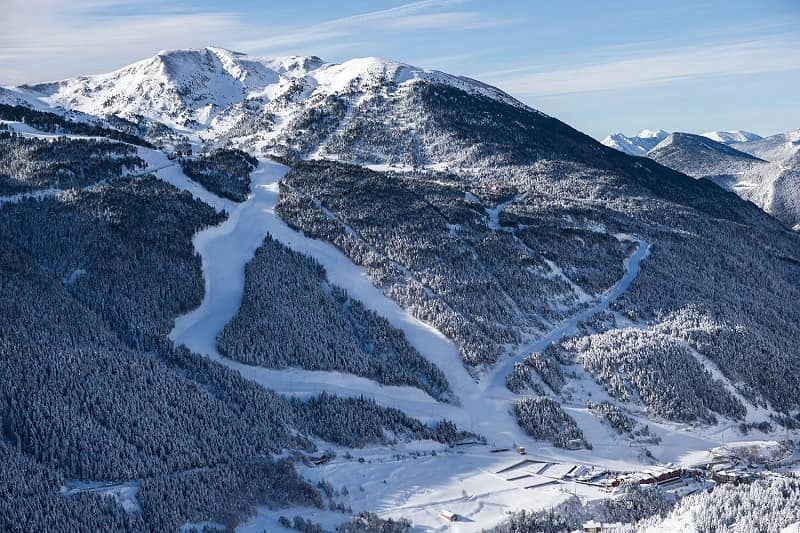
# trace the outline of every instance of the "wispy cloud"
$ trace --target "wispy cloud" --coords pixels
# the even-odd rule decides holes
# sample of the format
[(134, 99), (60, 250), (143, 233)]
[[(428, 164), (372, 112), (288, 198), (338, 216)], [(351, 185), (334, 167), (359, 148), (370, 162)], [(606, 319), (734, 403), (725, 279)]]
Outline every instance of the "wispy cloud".
[(412, 15), (387, 20), (383, 26), (387, 29), (406, 30), (421, 30), (451, 28), (462, 30), (492, 28), (513, 23), (510, 19), (500, 18), (487, 18), (484, 14), (474, 11), (448, 11), (450, 12)]
[(682, 48), (672, 48), (635, 52), (628, 51), (624, 57), (607, 58), (565, 68), (551, 68), (541, 67), (513, 69), (483, 73), (482, 78), (500, 86), (505, 90), (520, 97), (546, 96), (585, 92), (608, 91), (652, 86), (705, 77), (756, 74), (800, 69), (800, 38), (792, 33), (766, 38), (723, 42)]
[(173, 8), (166, 11), (164, 3), (151, 1), (109, 0), (4, 0), (5, 21), (3, 31), (0, 35), (0, 85), (57, 78), (78, 73), (92, 73), (97, 69), (106, 70), (144, 57), (161, 49), (198, 46), (228, 41), (240, 34), (243, 24), (238, 14), (225, 12), (188, 12)]
[(488, 17), (484, 14), (474, 11), (459, 10), (454, 7), (467, 3), (466, 0), (423, 0), (403, 4), (398, 6), (332, 19), (302, 27), (290, 28), (275, 32), (270, 37), (241, 41), (236, 47), (248, 51), (260, 52), (278, 50), (288, 47), (316, 43), (339, 41), (357, 37), (365, 33), (393, 31), (441, 30), (448, 29), (466, 30), (487, 28), (514, 23), (508, 19)]
[(397, 37), (423, 30), (466, 30), (490, 28), (514, 22), (463, 8), (471, 0), (422, 0), (404, 3), (396, 6), (302, 25), (288, 26), (277, 23), (264, 24), (224, 7), (217, 9), (199, 9), (189, 4), (156, 0), (3, 0), (3, 10), (6, 17), (0, 40), (0, 86), (106, 71), (147, 56), (161, 49), (205, 46), (211, 44), (253, 53), (325, 53), (353, 51), (356, 55), (369, 54), (368, 41), (382, 42), (388, 33)]

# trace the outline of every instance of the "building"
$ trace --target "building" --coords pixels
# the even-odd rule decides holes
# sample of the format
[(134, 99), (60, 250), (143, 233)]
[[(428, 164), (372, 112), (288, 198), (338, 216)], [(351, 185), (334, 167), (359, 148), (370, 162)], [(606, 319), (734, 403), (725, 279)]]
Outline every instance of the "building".
[(662, 485), (673, 483), (678, 481), (685, 477), (688, 472), (684, 469), (679, 467), (670, 467), (668, 468), (660, 468), (647, 471), (630, 474), (617, 478), (611, 482), (611, 487), (617, 487), (627, 481), (634, 484), (647, 485), (649, 484)]
[(712, 471), (710, 476), (712, 480), (718, 483), (732, 483), (737, 485), (743, 483), (748, 484), (752, 482), (753, 478), (751, 474), (747, 472), (732, 469), (730, 470), (726, 470)]
[(591, 520), (583, 524), (583, 531), (586, 533), (600, 533), (602, 529), (602, 523), (594, 521), (595, 520)]

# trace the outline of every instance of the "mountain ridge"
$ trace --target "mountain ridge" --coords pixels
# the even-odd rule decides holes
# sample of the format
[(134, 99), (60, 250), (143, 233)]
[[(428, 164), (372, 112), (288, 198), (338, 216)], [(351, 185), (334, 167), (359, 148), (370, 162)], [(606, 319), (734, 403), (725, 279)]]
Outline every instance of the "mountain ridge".
[[(422, 69), (405, 63), (376, 57), (355, 58), (342, 63), (328, 63), (316, 56), (253, 56), (216, 47), (164, 50), (153, 56), (105, 73), (21, 86), (25, 90), (40, 94), (48, 103), (95, 114), (143, 115), (153, 119), (165, 119), (165, 114), (185, 121), (190, 118), (177, 116), (177, 99), (194, 112), (208, 105), (223, 107), (249, 99), (265, 97), (269, 101), (288, 95), (295, 86), (292, 81), (307, 79), (304, 85), (311, 93), (341, 91), (361, 78), (363, 84), (372, 80), (401, 84), (418, 80), (447, 83), (465, 90), (486, 95), (520, 107), (525, 105), (498, 89), (465, 77), (454, 76), (438, 71)], [(166, 88), (167, 94), (147, 84), (155, 80)], [(149, 107), (136, 97), (140, 95), (157, 103)], [(201, 124), (208, 125), (208, 121), (199, 120)]]
[(701, 135), (715, 141), (720, 142), (723, 144), (730, 144), (738, 142), (748, 142), (763, 139), (760, 135), (744, 130), (735, 130), (721, 131), (717, 130), (703, 133)]
[(636, 137), (630, 138), (620, 134), (615, 134), (604, 139), (603, 144), (632, 155), (645, 156), (664, 165), (696, 178), (705, 178), (757, 205), (780, 220), (791, 228), (800, 227), (800, 183), (796, 159), (792, 156), (800, 152), (800, 129), (765, 137), (743, 130), (715, 131), (699, 134), (676, 132), (664, 136), (656, 145), (650, 146), (652, 132), (644, 130)]

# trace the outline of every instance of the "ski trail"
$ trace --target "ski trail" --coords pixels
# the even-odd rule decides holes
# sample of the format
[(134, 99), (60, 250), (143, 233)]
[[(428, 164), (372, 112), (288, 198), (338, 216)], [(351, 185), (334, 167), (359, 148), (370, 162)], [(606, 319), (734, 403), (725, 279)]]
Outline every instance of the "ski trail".
[[(327, 147), (333, 139), (342, 134), (350, 122), (354, 112), (370, 95), (366, 93), (357, 98), (348, 101), (348, 105), (344, 115), (335, 129), (326, 136), (312, 153), (307, 156), (310, 160), (324, 159), (327, 155)], [(331, 159), (338, 159), (338, 157), (331, 157)]]
[[(201, 255), (205, 285), (204, 298), (199, 307), (177, 318), (169, 339), (238, 371), (245, 377), (277, 392), (291, 395), (308, 396), (325, 391), (336, 395), (368, 397), (385, 406), (400, 408), (409, 415), (425, 420), (440, 419), (444, 417), (460, 418), (456, 407), (440, 403), (423, 391), (415, 387), (382, 385), (370, 379), (334, 371), (310, 371), (296, 368), (273, 369), (243, 364), (223, 356), (217, 349), (216, 338), (221, 329), (234, 317), (239, 308), (244, 290), (245, 267), (268, 233), (298, 251), (308, 254), (310, 245), (316, 258), (330, 257), (323, 264), (327, 267), (342, 260), (334, 255), (332, 245), (306, 238), (288, 227), (273, 211), (278, 198), (277, 183), (289, 168), (275, 163), (262, 161), (257, 170), (252, 173), (253, 191), (248, 200), (240, 204), (217, 197), (185, 177), (177, 166), (166, 167), (156, 174), (161, 178), (207, 202), (215, 208), (229, 212), (229, 218), (219, 225), (202, 230), (193, 237), (194, 248)], [(336, 284), (352, 271), (332, 268), (328, 273), (328, 280)], [(356, 294), (349, 290), (352, 297), (363, 297), (364, 293)], [(360, 277), (368, 282), (365, 274)], [(434, 333), (428, 328), (428, 336)]]
[(186, 176), (178, 163), (169, 159), (163, 152), (145, 148), (139, 148), (137, 155), (146, 162), (147, 169), (146, 173), (152, 173), (162, 180), (181, 190), (187, 191), (195, 198), (211, 206), (218, 211), (232, 213), (243, 205), (228, 199), (222, 198), (210, 192), (198, 183), (193, 181)]
[(492, 229), (496, 231), (501, 229), (501, 226), (499, 218), (501, 213), (519, 199), (523, 195), (519, 194), (515, 194), (513, 197), (497, 205), (493, 208), (484, 208), (488, 218), (488, 226)]

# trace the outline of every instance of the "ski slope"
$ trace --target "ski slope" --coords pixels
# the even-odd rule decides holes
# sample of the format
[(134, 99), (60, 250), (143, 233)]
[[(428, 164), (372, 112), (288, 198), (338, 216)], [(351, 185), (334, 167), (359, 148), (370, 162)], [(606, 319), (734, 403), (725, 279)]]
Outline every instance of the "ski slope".
[[(201, 258), (206, 287), (204, 299), (198, 308), (176, 319), (170, 339), (235, 369), (246, 377), (278, 392), (304, 396), (326, 392), (346, 396), (366, 396), (385, 406), (401, 409), (408, 414), (426, 421), (449, 418), (463, 428), (481, 434), (501, 446), (524, 445), (532, 449), (543, 446), (531, 440), (518, 426), (510, 411), (516, 396), (505, 388), (505, 376), (522, 357), (575, 331), (578, 323), (604, 310), (623, 293), (638, 274), (641, 262), (647, 254), (648, 245), (641, 242), (625, 265), (625, 276), (592, 307), (577, 314), (544, 337), (500, 363), (490, 375), (478, 382), (467, 372), (457, 347), (437, 330), (413, 316), (375, 287), (364, 269), (356, 265), (336, 247), (327, 242), (309, 238), (288, 226), (275, 212), (278, 196), (278, 183), (289, 168), (268, 160), (262, 160), (252, 175), (252, 195), (240, 204), (218, 198), (184, 176), (177, 165), (165, 166), (153, 152), (148, 157), (148, 165), (160, 168), (156, 175), (230, 215), (221, 225), (201, 230), (192, 241)], [(457, 397), (457, 405), (442, 404), (417, 388), (403, 386), (383, 386), (369, 379), (336, 372), (296, 369), (271, 369), (242, 364), (221, 356), (216, 345), (216, 336), (236, 314), (243, 296), (245, 266), (268, 233), (292, 249), (313, 257), (326, 269), (328, 281), (341, 287), (403, 332), (411, 344), (423, 355), (443, 371)]]

